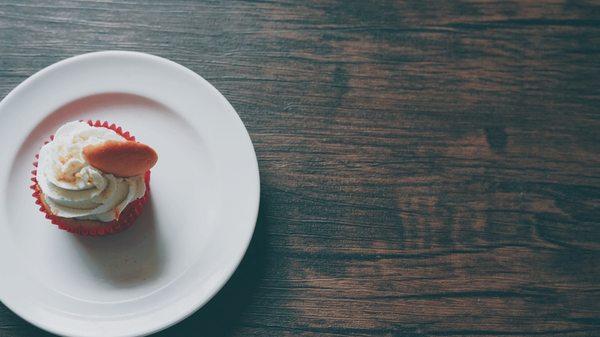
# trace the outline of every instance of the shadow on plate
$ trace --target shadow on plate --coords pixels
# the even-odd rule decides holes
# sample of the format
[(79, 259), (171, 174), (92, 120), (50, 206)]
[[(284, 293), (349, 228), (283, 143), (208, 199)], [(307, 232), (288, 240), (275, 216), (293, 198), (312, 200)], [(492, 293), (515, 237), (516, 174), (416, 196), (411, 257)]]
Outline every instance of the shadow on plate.
[[(76, 243), (81, 246), (80, 250), (89, 261), (88, 266), (95, 273), (109, 282), (115, 287), (132, 287), (156, 279), (160, 274), (164, 266), (166, 257), (163, 250), (155, 222), (155, 214), (151, 198), (141, 216), (132, 227), (125, 231), (109, 238), (84, 237), (72, 235)], [(32, 325), (13, 313), (0, 302), (0, 321), (11, 322), (3, 328), (7, 336), (54, 336)], [(3, 332), (0, 332), (0, 336), (4, 336)]]
[(131, 287), (157, 279), (160, 275), (166, 260), (166, 250), (163, 245), (156, 225), (155, 214), (151, 197), (141, 216), (132, 227), (107, 239), (103, 238), (79, 236), (73, 236), (73, 240), (81, 247), (80, 251), (86, 255), (82, 258), (88, 259), (87, 265), (91, 272), (115, 287), (122, 288)]
[[(165, 263), (164, 252), (161, 247), (160, 238), (154, 219), (154, 211), (151, 200), (146, 206), (142, 215), (133, 227), (109, 239), (73, 236), (90, 260), (90, 268), (117, 287), (131, 287), (158, 277)], [(162, 337), (199, 335), (217, 337), (228, 336), (233, 333), (232, 329), (239, 325), (243, 312), (256, 294), (260, 281), (264, 274), (266, 259), (266, 222), (264, 218), (267, 206), (267, 198), (262, 198), (255, 232), (247, 252), (235, 273), (219, 293), (197, 312), (178, 324), (154, 335)], [(13, 324), (15, 331), (24, 335), (47, 336), (51, 335), (29, 324), (0, 303), (0, 316), (11, 316), (7, 321)], [(119, 260), (119, 256), (126, 253), (131, 261)], [(137, 269), (124, 268), (124, 264), (138, 265)], [(145, 257), (143, 261), (136, 261), (130, 257)]]

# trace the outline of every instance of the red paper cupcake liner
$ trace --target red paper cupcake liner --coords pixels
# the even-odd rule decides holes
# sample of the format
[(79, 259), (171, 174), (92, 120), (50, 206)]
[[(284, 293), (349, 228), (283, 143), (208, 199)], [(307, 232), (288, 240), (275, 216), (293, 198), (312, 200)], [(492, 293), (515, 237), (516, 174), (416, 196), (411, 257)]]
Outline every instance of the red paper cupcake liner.
[[(42, 194), (36, 179), (39, 154), (36, 154), (34, 164), (31, 181), (34, 183), (29, 187), (34, 191), (32, 195), (35, 199), (35, 203), (40, 207), (39, 210), (46, 215), (44, 216), (59, 228), (75, 234), (86, 236), (101, 236), (118, 233), (132, 226), (141, 213), (149, 198), (150, 190), (150, 170), (145, 173), (144, 178), (146, 189), (144, 196), (131, 202), (120, 214), (118, 219), (109, 222), (105, 222), (64, 218), (52, 214), (49, 208), (43, 200)], [(87, 122), (90, 126), (97, 127), (103, 127), (114, 131), (129, 141), (135, 141), (135, 137), (117, 125), (106, 122), (88, 120)], [(49, 141), (45, 141), (44, 145), (53, 140), (55, 136), (51, 135)]]

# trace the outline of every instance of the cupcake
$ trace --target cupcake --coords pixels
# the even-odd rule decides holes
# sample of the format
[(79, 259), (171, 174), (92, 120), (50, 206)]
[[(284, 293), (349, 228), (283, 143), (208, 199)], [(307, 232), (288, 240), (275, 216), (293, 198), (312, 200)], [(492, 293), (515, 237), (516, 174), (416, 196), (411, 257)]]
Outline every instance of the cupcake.
[(36, 168), (32, 173), (34, 196), (41, 210), (49, 220), (63, 230), (82, 235), (104, 235), (119, 232), (131, 226), (142, 210), (149, 197), (150, 170), (158, 160), (156, 152), (149, 146), (135, 141), (134, 137), (113, 124), (88, 121), (72, 121), (61, 126), (45, 145), (41, 148), (34, 164)]

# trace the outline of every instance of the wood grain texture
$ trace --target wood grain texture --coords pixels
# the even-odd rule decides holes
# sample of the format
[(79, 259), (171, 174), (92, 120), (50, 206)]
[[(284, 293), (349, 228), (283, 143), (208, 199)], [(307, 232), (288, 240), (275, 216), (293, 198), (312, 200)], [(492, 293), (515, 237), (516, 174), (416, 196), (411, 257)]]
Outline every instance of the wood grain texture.
[[(90, 51), (116, 49), (144, 51), (172, 59), (196, 71), (216, 86), (236, 108), (254, 141), (261, 171), (262, 197), (257, 230), (247, 256), (230, 282), (206, 307), (160, 336), (382, 336), (600, 336), (600, 2), (580, 0), (514, 1), (233, 1), (156, 3), (152, 1), (47, 1), (0, 1), (0, 93), (2, 97), (32, 73), (63, 58)], [(0, 306), (0, 336), (31, 336), (43, 333)]]

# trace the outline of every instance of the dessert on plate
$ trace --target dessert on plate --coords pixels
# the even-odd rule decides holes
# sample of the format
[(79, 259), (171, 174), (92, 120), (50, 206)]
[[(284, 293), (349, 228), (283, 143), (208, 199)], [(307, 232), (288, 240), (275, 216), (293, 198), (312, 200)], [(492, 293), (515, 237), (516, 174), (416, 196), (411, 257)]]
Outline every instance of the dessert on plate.
[(97, 121), (73, 121), (62, 125), (36, 155), (31, 186), (37, 204), (49, 220), (63, 230), (82, 235), (104, 235), (119, 232), (131, 226), (141, 212), (149, 197), (150, 169), (156, 164), (158, 157), (155, 151), (149, 146), (135, 141), (135, 138), (114, 124)]

